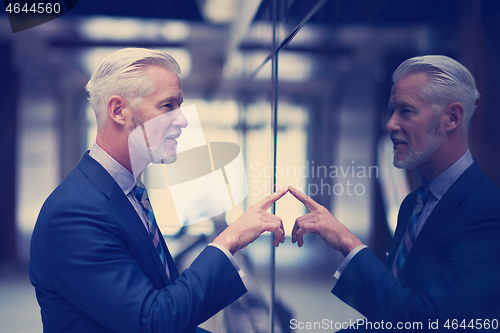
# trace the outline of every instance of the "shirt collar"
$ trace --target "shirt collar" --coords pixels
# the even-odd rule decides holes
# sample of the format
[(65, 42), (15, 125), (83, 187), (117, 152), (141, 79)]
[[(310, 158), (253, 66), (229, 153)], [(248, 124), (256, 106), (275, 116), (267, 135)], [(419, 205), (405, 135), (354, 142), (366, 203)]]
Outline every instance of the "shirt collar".
[(95, 143), (94, 143), (89, 153), (89, 155), (102, 165), (117, 183), (127, 196), (134, 187), (136, 183), (133, 174), (131, 173), (124, 167), (113, 158), (100, 147)]
[(451, 186), (469, 166), (473, 164), (473, 159), (469, 150), (456, 162), (446, 170), (431, 181), (428, 185), (429, 190), (437, 200), (440, 200), (442, 197)]

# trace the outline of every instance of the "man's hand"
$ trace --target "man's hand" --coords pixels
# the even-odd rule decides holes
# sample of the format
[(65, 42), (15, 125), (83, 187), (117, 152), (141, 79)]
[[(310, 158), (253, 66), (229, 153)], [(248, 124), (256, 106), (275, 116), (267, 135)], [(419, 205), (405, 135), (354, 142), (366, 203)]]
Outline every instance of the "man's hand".
[(310, 213), (304, 215), (297, 218), (292, 233), (292, 243), (297, 242), (300, 248), (303, 244), (303, 236), (307, 233), (313, 233), (318, 234), (328, 244), (333, 248), (339, 251), (345, 256), (358, 246), (363, 245), (361, 241), (353, 234), (341, 223), (324, 207), (320, 205), (306, 195), (294, 188), (290, 186), (289, 191), (310, 210)]
[(256, 239), (264, 232), (268, 231), (274, 233), (274, 245), (277, 246), (285, 241), (285, 234), (281, 218), (280, 218), (266, 211), (268, 208), (288, 191), (286, 187), (268, 196), (256, 204), (248, 208), (246, 212), (224, 230), (213, 242), (223, 246), (229, 250), (233, 254), (237, 251), (245, 247)]

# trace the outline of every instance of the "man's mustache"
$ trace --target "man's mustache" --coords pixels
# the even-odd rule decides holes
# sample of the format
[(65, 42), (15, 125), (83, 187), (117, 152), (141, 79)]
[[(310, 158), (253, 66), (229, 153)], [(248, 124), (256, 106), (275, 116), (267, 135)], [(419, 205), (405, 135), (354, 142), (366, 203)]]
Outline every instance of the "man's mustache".
[(168, 139), (176, 139), (182, 134), (182, 130), (180, 129), (173, 132), (168, 133), (164, 136), (163, 141), (164, 141)]

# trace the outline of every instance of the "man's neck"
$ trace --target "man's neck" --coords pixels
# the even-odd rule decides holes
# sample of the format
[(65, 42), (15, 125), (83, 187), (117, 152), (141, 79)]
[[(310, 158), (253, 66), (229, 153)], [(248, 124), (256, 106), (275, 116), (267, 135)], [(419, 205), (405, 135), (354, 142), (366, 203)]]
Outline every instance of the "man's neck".
[(419, 173), (424, 184), (428, 184), (435, 178), (452, 166), (455, 163), (466, 153), (468, 149), (468, 145), (467, 144), (460, 146), (456, 146), (452, 148), (442, 147), (431, 156), (428, 160), (417, 167)]
[(102, 150), (103, 150), (125, 168), (130, 172), (133, 173), (128, 149), (128, 144), (123, 144), (122, 140), (118, 137), (114, 138), (114, 140), (105, 134), (99, 133), (96, 138), (96, 142)]

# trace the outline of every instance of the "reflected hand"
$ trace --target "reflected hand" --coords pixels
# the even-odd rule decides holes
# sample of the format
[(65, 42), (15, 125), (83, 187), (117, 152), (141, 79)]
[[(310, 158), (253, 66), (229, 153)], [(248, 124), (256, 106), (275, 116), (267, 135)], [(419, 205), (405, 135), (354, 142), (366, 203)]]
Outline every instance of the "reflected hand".
[(301, 216), (296, 219), (292, 232), (292, 243), (297, 242), (300, 248), (303, 244), (303, 236), (307, 233), (313, 233), (317, 234), (328, 244), (333, 248), (339, 251), (345, 256), (358, 246), (363, 245), (361, 241), (353, 234), (341, 223), (325, 208), (303, 193), (290, 186), (289, 191), (310, 210), (310, 213)]
[(224, 230), (213, 242), (223, 246), (229, 250), (233, 255), (237, 251), (245, 247), (256, 239), (264, 232), (268, 231), (274, 233), (274, 245), (277, 246), (285, 241), (285, 235), (282, 219), (266, 211), (276, 201), (289, 191), (286, 187), (268, 196), (256, 204), (248, 208), (246, 212)]

